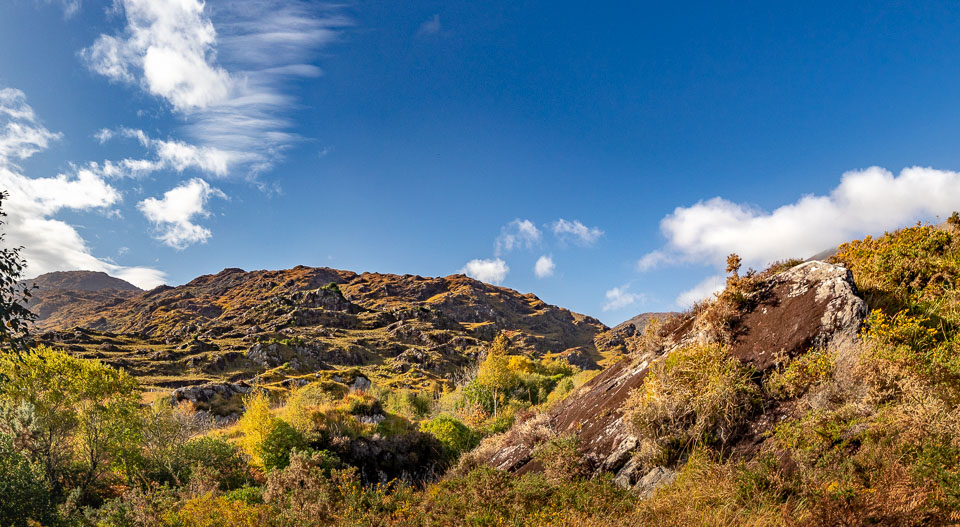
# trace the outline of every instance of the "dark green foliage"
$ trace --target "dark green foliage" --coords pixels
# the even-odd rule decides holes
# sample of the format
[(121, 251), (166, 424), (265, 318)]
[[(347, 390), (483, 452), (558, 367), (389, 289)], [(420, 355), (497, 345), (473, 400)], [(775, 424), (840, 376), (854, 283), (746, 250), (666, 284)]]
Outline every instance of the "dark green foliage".
[(202, 467), (207, 471), (207, 475), (213, 479), (221, 490), (229, 490), (239, 488), (250, 482), (250, 477), (245, 462), (241, 456), (239, 448), (223, 439), (211, 437), (200, 437), (187, 442), (184, 448), (184, 460), (187, 465), (193, 467)]
[(277, 420), (260, 445), (260, 454), (265, 470), (284, 469), (289, 464), (291, 452), (296, 449), (302, 449), (307, 445), (303, 435), (285, 421)]
[(56, 516), (56, 510), (52, 502), (49, 488), (42, 467), (32, 462), (14, 448), (13, 438), (8, 435), (0, 433), (0, 525), (14, 527), (26, 527), (29, 519), (47, 525), (52, 524)]
[[(23, 349), (29, 344), (28, 331), (28, 325), (36, 319), (36, 315), (29, 311), (25, 306), (31, 295), (30, 290), (21, 284), (22, 275), (26, 265), (25, 261), (20, 255), (21, 247), (5, 247), (0, 249), (0, 347), (12, 347), (16, 349)], [(10, 196), (6, 191), (0, 191), (0, 227), (6, 223), (1, 219), (7, 215), (2, 209), (2, 202)], [(2, 245), (6, 235), (0, 231), (0, 245)]]

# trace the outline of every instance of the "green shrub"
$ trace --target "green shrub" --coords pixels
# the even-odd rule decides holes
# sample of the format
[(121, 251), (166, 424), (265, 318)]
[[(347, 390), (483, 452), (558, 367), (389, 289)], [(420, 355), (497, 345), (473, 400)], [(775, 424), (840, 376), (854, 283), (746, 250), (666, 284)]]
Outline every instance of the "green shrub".
[(752, 371), (727, 353), (723, 347), (715, 344), (686, 346), (651, 364), (643, 385), (635, 390), (627, 404), (627, 417), (641, 442), (639, 455), (647, 464), (667, 464), (675, 461), (692, 447), (701, 444), (721, 446), (731, 439), (743, 421), (754, 409), (759, 400), (759, 389), (752, 380)]
[(829, 378), (833, 370), (834, 364), (833, 354), (825, 349), (814, 349), (798, 357), (790, 362), (783, 368), (775, 371), (770, 374), (764, 383), (764, 388), (773, 396), (779, 399), (788, 399), (802, 394), (812, 386)]
[(5, 434), (0, 434), (0, 525), (7, 527), (26, 527), (31, 521), (49, 525), (55, 521), (56, 509), (52, 501), (49, 488), (41, 466), (32, 462), (14, 448), (13, 438)]
[(306, 445), (303, 435), (285, 421), (277, 419), (259, 446), (259, 456), (266, 471), (286, 467), (289, 463), (291, 452), (295, 449), (303, 449)]
[(441, 415), (420, 424), (421, 431), (431, 434), (441, 442), (447, 451), (455, 457), (475, 447), (478, 442), (477, 438), (473, 431), (459, 420), (453, 417), (446, 415)]
[(576, 436), (567, 435), (565, 436), (557, 437), (539, 445), (534, 449), (533, 457), (541, 463), (545, 477), (551, 482), (560, 483), (589, 476), (590, 468), (585, 459), (579, 451), (580, 441)]
[(217, 484), (221, 490), (230, 490), (242, 487), (250, 482), (248, 467), (241, 454), (239, 448), (223, 439), (214, 437), (201, 437), (190, 440), (184, 447), (184, 460), (187, 465), (193, 467), (202, 466)]

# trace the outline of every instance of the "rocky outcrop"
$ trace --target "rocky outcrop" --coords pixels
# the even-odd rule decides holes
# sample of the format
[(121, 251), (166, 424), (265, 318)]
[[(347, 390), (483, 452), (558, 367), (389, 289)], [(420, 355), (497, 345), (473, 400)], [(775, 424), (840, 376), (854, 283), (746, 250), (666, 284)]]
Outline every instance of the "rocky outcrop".
[(237, 418), (242, 407), (241, 401), (243, 396), (251, 392), (254, 388), (246, 383), (241, 382), (237, 383), (208, 383), (178, 388), (171, 393), (171, 404), (189, 403), (197, 410), (217, 418), (225, 417), (230, 418)]
[(757, 294), (758, 302), (751, 311), (743, 315), (730, 347), (731, 354), (761, 371), (769, 369), (777, 360), (785, 355), (791, 357), (815, 347), (827, 347), (839, 350), (849, 350), (867, 313), (866, 303), (859, 297), (850, 271), (843, 267), (819, 261), (809, 261), (774, 276)]
[[(741, 314), (737, 331), (728, 347), (730, 354), (760, 370), (770, 368), (778, 357), (794, 356), (817, 346), (841, 351), (851, 349), (866, 314), (866, 304), (858, 295), (850, 272), (842, 267), (822, 262), (807, 262), (765, 280), (754, 294), (751, 311)], [(666, 347), (641, 355), (631, 354), (605, 370), (550, 410), (546, 416), (536, 416), (551, 433), (532, 435), (541, 438), (562, 435), (573, 435), (579, 438), (581, 454), (592, 460), (598, 471), (615, 473), (615, 482), (625, 487), (632, 487), (642, 494), (671, 479), (674, 472), (663, 466), (644, 472), (631, 456), (638, 443), (624, 419), (624, 405), (633, 389), (642, 384), (651, 362), (684, 345), (706, 339), (709, 333), (697, 330), (699, 322), (688, 316), (688, 320), (677, 320), (672, 334), (665, 337)], [(531, 455), (536, 444), (522, 423), (497, 440), (500, 446), (484, 461), (498, 468), (522, 473), (541, 469)]]

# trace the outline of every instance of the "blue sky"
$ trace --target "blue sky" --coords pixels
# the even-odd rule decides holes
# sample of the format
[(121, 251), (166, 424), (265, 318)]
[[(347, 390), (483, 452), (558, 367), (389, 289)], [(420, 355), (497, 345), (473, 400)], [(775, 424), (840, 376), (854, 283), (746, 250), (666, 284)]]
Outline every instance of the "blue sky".
[(8, 243), (25, 244), (31, 273), (78, 268), (102, 270), (142, 285), (177, 284), (226, 267), (285, 268), (299, 264), (429, 276), (466, 272), (615, 324), (639, 312), (677, 309), (717, 289), (725, 254), (738, 251), (754, 268), (792, 255), (804, 257), (851, 238), (945, 215), (960, 207), (957, 140), (960, 135), (960, 10), (946, 3), (728, 3), (404, 2), (325, 3), (270, 0), (13, 0), (0, 3), (0, 185), (9, 189)]

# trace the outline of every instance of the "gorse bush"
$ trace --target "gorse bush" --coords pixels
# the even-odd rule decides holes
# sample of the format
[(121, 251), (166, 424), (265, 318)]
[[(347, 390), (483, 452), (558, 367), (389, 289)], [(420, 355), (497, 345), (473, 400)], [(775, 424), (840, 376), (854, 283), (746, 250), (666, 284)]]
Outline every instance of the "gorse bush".
[(626, 414), (641, 442), (639, 454), (646, 464), (670, 464), (697, 445), (722, 445), (731, 439), (743, 421), (754, 409), (759, 400), (759, 388), (752, 379), (752, 371), (727, 353), (722, 346), (714, 344), (691, 345), (678, 350), (651, 364), (642, 386), (636, 389), (627, 404)]

